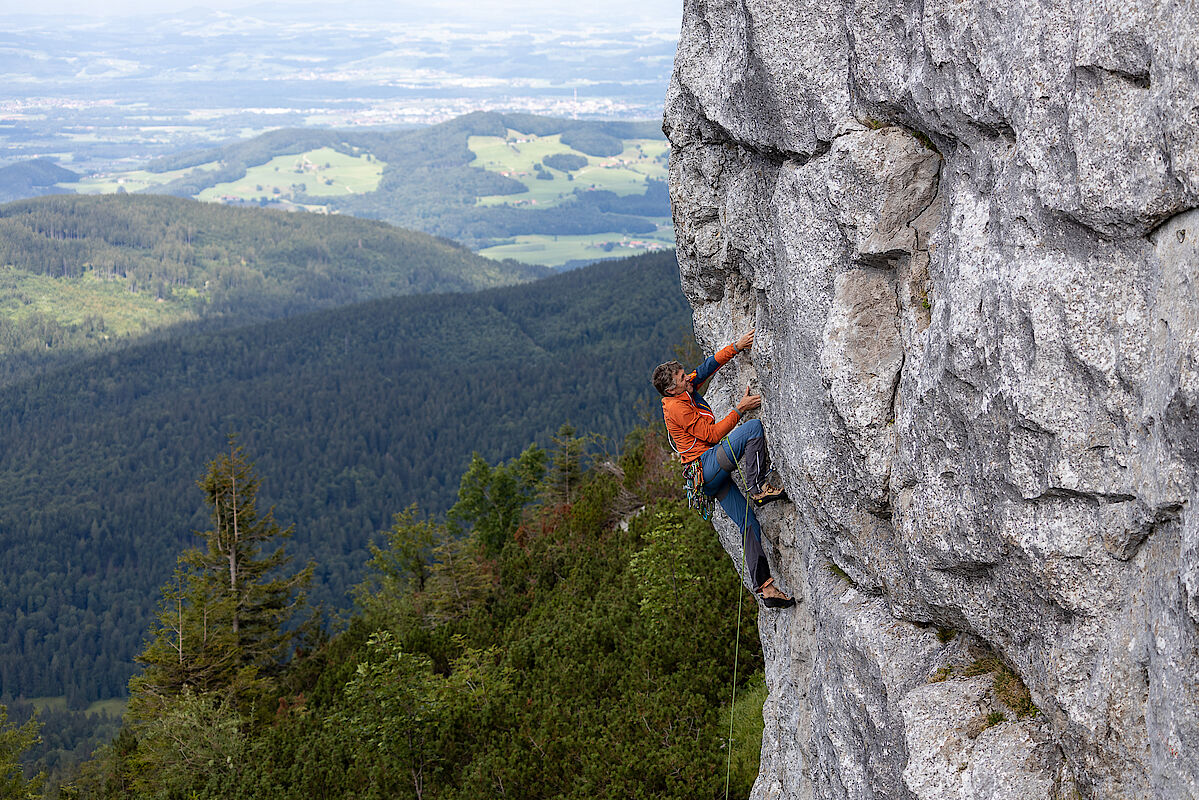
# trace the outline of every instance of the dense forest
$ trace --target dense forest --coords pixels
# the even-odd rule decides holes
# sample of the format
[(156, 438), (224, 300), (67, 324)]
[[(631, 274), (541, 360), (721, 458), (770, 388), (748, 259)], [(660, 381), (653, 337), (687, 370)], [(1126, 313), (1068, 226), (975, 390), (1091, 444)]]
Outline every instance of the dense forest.
[[(548, 451), (534, 445), (502, 463), (475, 457), (458, 482), (457, 499), (445, 518), (430, 518), (413, 506), (395, 515), (356, 588), (357, 608), (333, 636), (321, 634), (302, 600), (309, 570), (276, 549), (288, 531), (258, 503), (259, 480), (244, 451), (228, 443), (201, 473), (207, 519), (201, 541), (180, 556), (139, 658), (145, 670), (132, 680), (129, 710), (118, 735), (60, 789), (57, 796), (96, 800), (148, 798), (438, 798), (747, 797), (756, 773), (762, 733), (762, 660), (756, 633), (757, 604), (747, 597), (712, 529), (679, 499), (680, 474), (657, 427), (631, 431), (619, 457), (587, 464), (585, 438), (563, 426)], [(229, 536), (233, 520), (240, 520), (242, 537)], [(734, 683), (739, 688), (735, 711), (728, 706)]]
[(218, 314), (288, 301), (309, 308), (355, 301), (381, 295), (481, 289), (547, 273), (527, 265), (483, 259), (456, 244), (374, 221), (334, 215), (265, 212), (160, 196), (118, 195), (99, 196), (52, 196), (0, 205), (0, 263), (55, 277), (79, 277), (89, 270), (101, 277), (126, 279), (134, 291), (151, 286), (165, 299), (175, 292), (195, 291)]
[(208, 187), (243, 177), (248, 167), (264, 164), (275, 156), (327, 146), (350, 155), (369, 153), (387, 164), (377, 191), (340, 197), (297, 197), (296, 201), (322, 204), (347, 214), (389, 222), (458, 241), (472, 248), (484, 247), (506, 237), (523, 234), (563, 235), (608, 232), (642, 233), (654, 230), (654, 225), (642, 216), (669, 217), (669, 200), (662, 185), (650, 186), (644, 195), (604, 202), (588, 201), (588, 192), (577, 192), (574, 202), (551, 208), (475, 207), (479, 196), (514, 194), (526, 191), (519, 181), (470, 165), (475, 156), (468, 146), (469, 136), (503, 136), (511, 129), (538, 136), (561, 135), (561, 142), (580, 152), (603, 158), (621, 153), (624, 138), (662, 138), (658, 122), (570, 120), (532, 115), (476, 112), (436, 125), (401, 131), (371, 132), (289, 129), (274, 131), (245, 142), (157, 159), (147, 169), (165, 172), (216, 162), (222, 164), (218, 170), (194, 174), (148, 191), (191, 197)]
[(299, 557), (318, 562), (311, 597), (344, 608), (349, 588), (359, 581), (368, 541), (411, 501), (432, 513), (443, 513), (454, 501), (457, 479), (475, 451), (492, 463), (515, 456), (518, 443), (546, 443), (565, 420), (617, 443), (649, 406), (648, 374), (689, 332), (689, 312), (679, 286), (672, 252), (601, 264), (524, 285), (469, 294), (393, 298), (219, 333), (182, 337), (131, 348), (0, 391), (0, 541), (7, 556), (0, 568), (0, 689), (4, 697), (66, 695), (71, 707), (122, 693), (152, 611), (147, 601), (168, 576), (175, 553), (206, 523), (194, 477), (228, 433), (237, 433), (262, 470), (265, 500), (297, 525), (294, 548)]
[[(123, 336), (121, 314), (142, 319), (151, 315), (164, 323), (190, 320), (225, 326), (393, 295), (472, 290), (504, 285), (546, 275), (545, 268), (482, 258), (453, 243), (379, 222), (345, 217), (234, 208), (163, 196), (122, 195), (94, 196), (61, 195), (0, 205), (0, 360), (0, 387), (65, 359), (126, 345), (130, 335), (147, 336), (147, 328), (125, 321)], [(28, 285), (38, 275), (72, 283), (73, 294), (61, 293), (63, 298), (78, 297), (75, 307), (35, 310), (42, 297)]]

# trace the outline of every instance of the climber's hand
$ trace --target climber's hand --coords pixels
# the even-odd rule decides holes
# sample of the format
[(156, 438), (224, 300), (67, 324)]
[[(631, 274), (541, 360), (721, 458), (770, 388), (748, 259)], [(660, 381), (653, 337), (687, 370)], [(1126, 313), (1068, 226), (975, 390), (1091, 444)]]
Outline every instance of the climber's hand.
[(738, 339), (735, 344), (736, 347), (740, 352), (751, 348), (753, 344), (755, 330), (751, 328), (751, 330)]
[(761, 406), (762, 401), (760, 395), (751, 394), (749, 386), (747, 386), (745, 393), (736, 406), (739, 415), (743, 414), (748, 411), (755, 409)]

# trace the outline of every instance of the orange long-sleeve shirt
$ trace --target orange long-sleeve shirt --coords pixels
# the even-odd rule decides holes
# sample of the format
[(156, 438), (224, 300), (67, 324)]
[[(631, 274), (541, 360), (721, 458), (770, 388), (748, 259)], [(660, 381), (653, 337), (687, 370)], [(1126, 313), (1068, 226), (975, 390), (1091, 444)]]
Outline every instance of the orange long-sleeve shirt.
[(683, 463), (690, 463), (716, 444), (735, 427), (741, 417), (735, 409), (717, 423), (713, 410), (699, 392), (703, 384), (722, 366), (730, 361), (739, 352), (730, 344), (705, 360), (688, 378), (694, 382), (692, 392), (686, 392), (679, 395), (663, 397), (662, 404), (665, 424)]

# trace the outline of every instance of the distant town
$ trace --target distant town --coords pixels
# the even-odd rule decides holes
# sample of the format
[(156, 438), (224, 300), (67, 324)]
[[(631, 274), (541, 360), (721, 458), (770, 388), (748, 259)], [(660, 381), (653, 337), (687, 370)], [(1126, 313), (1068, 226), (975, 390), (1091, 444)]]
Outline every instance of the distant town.
[(585, 119), (654, 119), (660, 117), (677, 39), (678, 20), (663, 19), (628, 27), (597, 20), (578, 27), (491, 30), (480, 20), (446, 24), (387, 24), (374, 27), (350, 20), (275, 18), (264, 5), (251, 17), (200, 9), (148, 19), (129, 18), (73, 26), (57, 18), (1, 16), (7, 27), (0, 67), (5, 76), (5, 98), (0, 101), (0, 167), (34, 158), (49, 158), (79, 173), (125, 167), (158, 156), (240, 139), (280, 127), (391, 128), (442, 122), (476, 110)]

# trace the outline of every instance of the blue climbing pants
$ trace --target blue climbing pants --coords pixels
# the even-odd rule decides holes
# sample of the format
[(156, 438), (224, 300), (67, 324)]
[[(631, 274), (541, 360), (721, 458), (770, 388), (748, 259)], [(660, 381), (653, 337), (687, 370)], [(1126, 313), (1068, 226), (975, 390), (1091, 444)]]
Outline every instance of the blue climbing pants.
[(762, 547), (760, 526), (745, 496), (732, 479), (733, 474), (741, 472), (746, 483), (746, 492), (756, 492), (769, 470), (769, 460), (765, 445), (764, 431), (760, 420), (753, 419), (739, 425), (718, 444), (708, 449), (700, 457), (704, 472), (704, 492), (716, 498), (725, 512), (741, 529), (744, 558), (754, 589), (759, 588), (771, 577), (768, 564)]

